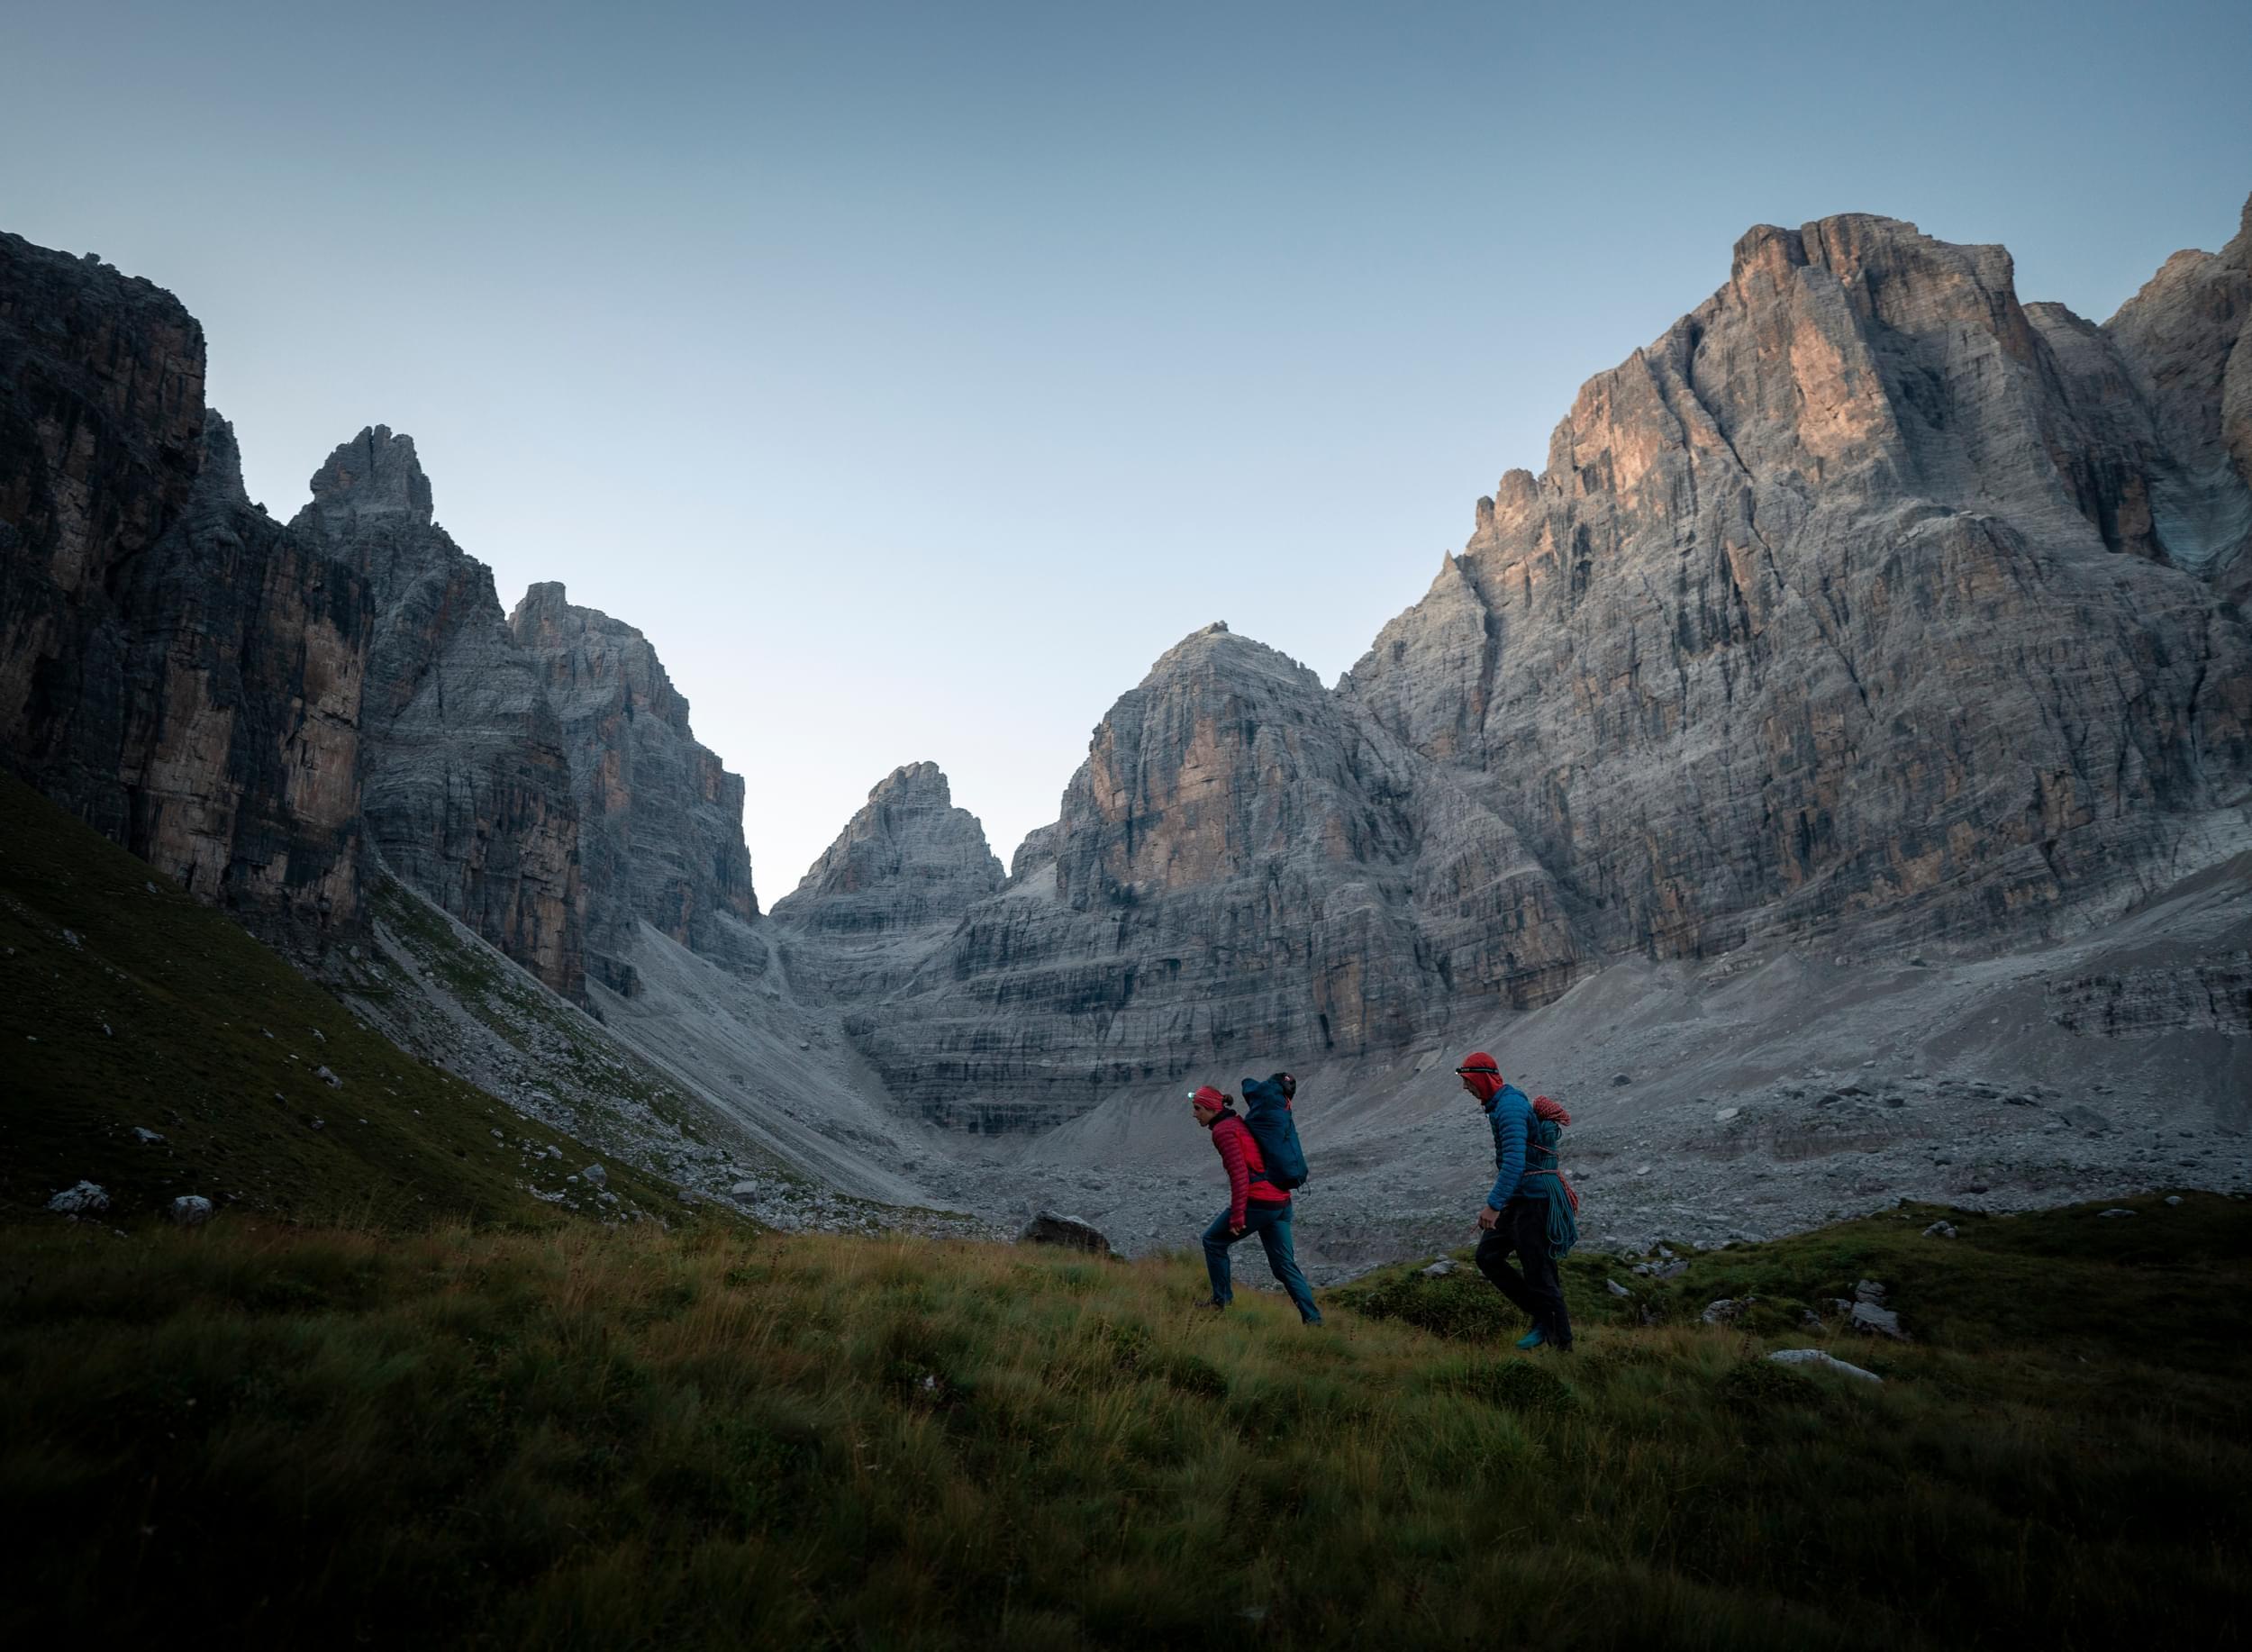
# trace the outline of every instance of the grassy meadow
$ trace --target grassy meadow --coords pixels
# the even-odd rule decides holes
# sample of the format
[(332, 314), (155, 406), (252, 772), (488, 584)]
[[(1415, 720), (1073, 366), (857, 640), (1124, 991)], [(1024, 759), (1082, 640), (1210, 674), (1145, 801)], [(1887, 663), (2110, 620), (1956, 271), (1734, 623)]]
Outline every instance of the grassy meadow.
[[(1657, 1287), (1602, 1258), (1575, 1258), (1569, 1284), (1583, 1330), (1575, 1354), (1514, 1354), (1518, 1325), (1472, 1274), (1427, 1281), (1406, 1267), (1326, 1295), (1329, 1326), (1309, 1331), (1279, 1298), (1255, 1293), (1221, 1317), (1196, 1310), (1202, 1268), (1183, 1256), (1125, 1264), (1020, 1247), (568, 1224), (544, 1232), (440, 1225), (413, 1233), (295, 1227), (227, 1215), (200, 1232), (52, 1223), (0, 1230), (0, 1502), (14, 1514), (0, 1642), (232, 1646), (1036, 1647), (1357, 1645), (1905, 1648), (2242, 1640), (2252, 1516), (2252, 1411), (2245, 1393), (2252, 1205), (2195, 1194), (2124, 1220), (2077, 1210), (1996, 1220), (1960, 1215), (1957, 1240), (1922, 1238), (1930, 1211), (1903, 1211), (1691, 1260), (1688, 1275)], [(1796, 1322), (1864, 1275), (1884, 1279), (1914, 1342), (1875, 1344)], [(1766, 1349), (1824, 1345), (1885, 1376), (1882, 1386), (1777, 1367)], [(1762, 1299), (1741, 1326), (1699, 1325), (1703, 1303), (1751, 1291)]]

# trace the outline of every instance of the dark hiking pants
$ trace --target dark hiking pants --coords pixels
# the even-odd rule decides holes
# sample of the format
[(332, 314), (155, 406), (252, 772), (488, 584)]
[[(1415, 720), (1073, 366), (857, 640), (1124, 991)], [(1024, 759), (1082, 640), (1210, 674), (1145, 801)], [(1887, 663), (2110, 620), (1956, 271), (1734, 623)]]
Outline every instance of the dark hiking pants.
[[(1267, 1203), (1253, 1202), (1247, 1204), (1247, 1226), (1243, 1237), (1255, 1233), (1259, 1238), (1275, 1277), (1284, 1287), (1306, 1323), (1320, 1324), (1322, 1319), (1309, 1285), (1294, 1259), (1292, 1223), (1293, 1206), (1288, 1203)], [(1228, 1234), (1229, 1212), (1224, 1210), (1203, 1233), (1203, 1240), (1213, 1300), (1224, 1303), (1232, 1299), (1229, 1248), (1237, 1240)]]
[[(1544, 1200), (1512, 1198), (1500, 1213), (1494, 1229), (1482, 1236), (1474, 1257), (1480, 1272), (1519, 1308), (1527, 1313), (1547, 1340), (1567, 1349), (1574, 1340), (1557, 1265), (1548, 1249), (1547, 1205)], [(1521, 1259), (1522, 1274), (1509, 1264), (1512, 1252)]]

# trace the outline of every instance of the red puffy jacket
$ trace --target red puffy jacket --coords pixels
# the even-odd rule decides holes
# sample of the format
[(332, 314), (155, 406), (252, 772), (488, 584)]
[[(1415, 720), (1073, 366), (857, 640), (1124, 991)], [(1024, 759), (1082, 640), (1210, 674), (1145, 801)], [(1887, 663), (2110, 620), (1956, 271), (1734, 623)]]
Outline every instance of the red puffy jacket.
[(1265, 1179), (1266, 1166), (1257, 1141), (1241, 1118), (1231, 1112), (1224, 1110), (1210, 1127), (1213, 1143), (1225, 1166), (1230, 1182), (1230, 1225), (1240, 1229), (1246, 1224), (1248, 1202), (1271, 1204), (1289, 1203), (1290, 1194)]

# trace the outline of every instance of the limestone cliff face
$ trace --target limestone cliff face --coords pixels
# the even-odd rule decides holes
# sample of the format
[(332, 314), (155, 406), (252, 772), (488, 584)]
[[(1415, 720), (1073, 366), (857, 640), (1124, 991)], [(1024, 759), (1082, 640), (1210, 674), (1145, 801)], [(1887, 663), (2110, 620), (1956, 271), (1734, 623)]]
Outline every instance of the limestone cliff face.
[(358, 718), (371, 612), (361, 584), (306, 550), (244, 497), (232, 431), (204, 405), (202, 330), (170, 295), (145, 281), (0, 233), (0, 754), (21, 775), (121, 843), (271, 935), (313, 944), (359, 920)]
[(377, 425), (340, 447), (312, 479), (313, 499), (291, 522), (296, 535), (367, 584), (378, 616), (368, 658), (362, 803), (368, 834), (392, 869), (558, 991), (576, 997), (583, 992), (584, 947), (579, 819), (561, 725), (533, 662), (514, 645), (486, 566), (465, 554), (432, 519), (432, 494), (409, 439)]
[(2102, 333), (2051, 307), (2028, 314), (2000, 248), (1947, 246), (1892, 220), (1850, 216), (1744, 237), (1728, 285), (1654, 344), (1587, 385), (1555, 435), (1545, 473), (1510, 472), (1422, 603), (1388, 625), (1340, 691), (1421, 756), (1469, 778), (1525, 857), (1549, 873), (1591, 955), (1723, 951), (1755, 932), (1802, 936), (1853, 925), (1978, 941), (2066, 928), (2212, 859), (2244, 831), (2239, 797), (2252, 757), (2252, 641), (2204, 576), (2236, 555), (2229, 525), (2243, 480), (2218, 465), (2237, 291), (2227, 259), (2154, 283), (2205, 295), (2138, 306), (2203, 317), (2174, 329), (2199, 373), (2151, 368), (2169, 357), (2131, 313)]
[(580, 848), (586, 887), (589, 967), (615, 992), (631, 990), (631, 942), (635, 923), (644, 921), (708, 958), (743, 967), (759, 967), (765, 953), (741, 930), (759, 914), (742, 827), (745, 784), (693, 737), (687, 702), (674, 687), (643, 633), (601, 613), (568, 604), (562, 584), (534, 584), (512, 613), (507, 632), (558, 717), (580, 821)]
[[(2252, 841), (2252, 640), (2228, 592), (2245, 567), (2241, 387), (2249, 236), (2218, 256), (2182, 255), (2107, 327), (2017, 299), (2006, 252), (1938, 242), (1895, 221), (1852, 215), (1743, 238), (1729, 284), (1650, 347), (1584, 387), (1539, 477), (1512, 471), (1418, 606), (1393, 622), (1334, 693), (1282, 656), (1212, 627), (1185, 640), (1105, 717), (1052, 825), (1027, 838), (1005, 887), (913, 949), (822, 978), (895, 1097), (933, 1120), (987, 1130), (1052, 1126), (1119, 1088), (1395, 1050), (1499, 1007), (1534, 1008), (1620, 956), (1699, 957), (1758, 939), (2015, 946), (2093, 922)], [(840, 911), (879, 929), (885, 883), (869, 881)]]
[(876, 1062), (893, 1095), (937, 1121), (989, 1130), (1045, 1127), (1094, 1103), (1105, 1085), (1176, 1080), (1198, 1060), (1269, 1059), (1276, 1049), (1360, 1052), (1403, 1039), (1429, 1008), (1412, 899), (1415, 823), (1397, 746), (1338, 703), (1310, 672), (1271, 649), (1212, 626), (1184, 640), (1111, 709), (1064, 796), (1061, 820), (1019, 856), (1019, 876), (951, 926), (905, 985), (848, 1016), (848, 1027)]

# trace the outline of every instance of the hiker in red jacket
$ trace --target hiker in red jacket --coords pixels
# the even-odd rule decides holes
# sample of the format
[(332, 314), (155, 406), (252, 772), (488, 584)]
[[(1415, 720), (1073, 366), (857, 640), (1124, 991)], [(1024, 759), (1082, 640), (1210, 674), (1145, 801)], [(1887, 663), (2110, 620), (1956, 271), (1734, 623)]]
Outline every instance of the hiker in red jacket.
[(1187, 1097), (1198, 1123), (1209, 1130), (1229, 1176), (1230, 1203), (1202, 1235), (1212, 1295), (1201, 1306), (1223, 1311), (1232, 1299), (1229, 1248), (1250, 1232), (1258, 1234), (1271, 1268), (1308, 1325), (1321, 1325), (1322, 1318), (1308, 1284), (1294, 1257), (1291, 1194), (1270, 1183), (1258, 1145), (1241, 1118), (1231, 1110), (1230, 1096), (1207, 1085)]

